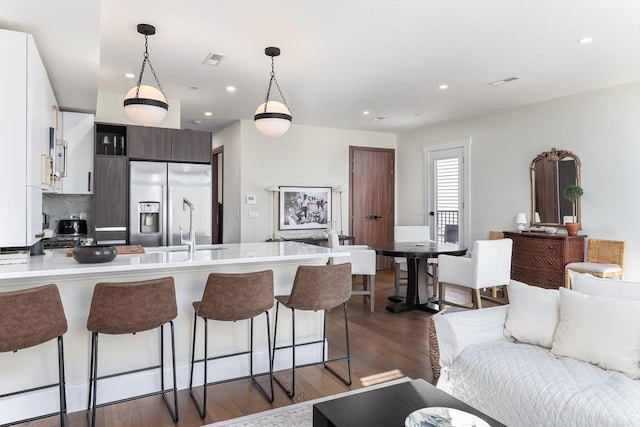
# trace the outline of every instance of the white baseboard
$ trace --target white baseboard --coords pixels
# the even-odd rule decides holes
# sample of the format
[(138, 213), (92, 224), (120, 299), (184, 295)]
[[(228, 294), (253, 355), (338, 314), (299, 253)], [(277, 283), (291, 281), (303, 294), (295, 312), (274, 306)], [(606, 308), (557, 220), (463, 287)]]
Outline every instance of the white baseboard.
[[(58, 387), (2, 399), (0, 403), (0, 424), (58, 411), (59, 407)], [(98, 384), (98, 404), (152, 392), (160, 389), (160, 378), (158, 370), (154, 370), (101, 380)], [(249, 375), (249, 355), (234, 357), (210, 361), (208, 372), (210, 382), (245, 376)], [(88, 376), (87, 382), (82, 384), (67, 384), (66, 388), (68, 413), (87, 410), (88, 392)], [(321, 361), (322, 347), (320, 343), (298, 347), (296, 353), (298, 365)], [(268, 372), (268, 362), (267, 349), (254, 350), (254, 375)], [(189, 364), (176, 366), (177, 389), (188, 389), (190, 368)], [(274, 371), (290, 368), (292, 361), (290, 350), (279, 350), (276, 355)], [(203, 363), (198, 363), (194, 369), (194, 385), (203, 385)], [(172, 383), (171, 371), (165, 365), (165, 387), (170, 387)], [(171, 363), (169, 358), (165, 363)]]

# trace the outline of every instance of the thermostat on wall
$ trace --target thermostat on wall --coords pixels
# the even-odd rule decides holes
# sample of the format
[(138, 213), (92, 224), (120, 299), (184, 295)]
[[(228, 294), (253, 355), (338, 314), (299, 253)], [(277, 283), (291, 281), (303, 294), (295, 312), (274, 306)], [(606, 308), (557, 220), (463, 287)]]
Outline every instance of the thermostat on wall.
[(246, 198), (246, 203), (249, 204), (256, 204), (257, 202), (257, 197), (254, 195), (247, 195)]

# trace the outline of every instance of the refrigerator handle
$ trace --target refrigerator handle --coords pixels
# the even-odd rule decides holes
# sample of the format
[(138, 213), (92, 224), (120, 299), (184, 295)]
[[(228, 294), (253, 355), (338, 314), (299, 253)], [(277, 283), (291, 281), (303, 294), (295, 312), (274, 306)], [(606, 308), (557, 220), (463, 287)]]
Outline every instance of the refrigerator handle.
[(167, 193), (168, 191), (168, 186), (162, 185), (162, 206), (161, 211), (163, 216), (162, 221), (162, 243), (161, 241), (162, 246), (168, 246), (168, 233), (170, 225), (170, 219), (169, 214), (170, 216), (171, 209), (168, 205), (168, 197)]
[(166, 242), (165, 245), (174, 246), (172, 230), (173, 232), (173, 210), (172, 201), (171, 186), (167, 184), (166, 188), (166, 192), (163, 192), (165, 199), (165, 203), (166, 209), (165, 213), (166, 217), (164, 237)]

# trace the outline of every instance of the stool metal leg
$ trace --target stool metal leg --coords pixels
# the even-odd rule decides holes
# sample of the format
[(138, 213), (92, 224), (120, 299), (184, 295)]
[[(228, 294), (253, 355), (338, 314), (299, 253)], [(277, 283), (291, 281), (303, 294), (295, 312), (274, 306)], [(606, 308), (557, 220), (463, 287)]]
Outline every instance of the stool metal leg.
[(58, 357), (59, 389), (60, 411), (60, 420), (61, 426), (66, 427), (68, 422), (65, 383), (64, 358), (63, 340), (62, 336), (58, 336)]
[(91, 353), (90, 372), (89, 395), (88, 420), (88, 426), (91, 427), (95, 426), (96, 407), (97, 397), (96, 399), (97, 389), (97, 375), (98, 341), (98, 332), (92, 332), (91, 340)]
[(194, 313), (194, 325), (193, 334), (192, 353), (190, 375), (190, 382), (189, 384), (190, 394), (195, 404), (201, 419), (206, 417), (207, 388), (208, 378), (207, 363), (208, 353), (207, 355), (208, 341), (208, 332), (207, 320), (203, 318), (204, 324), (204, 360), (203, 358), (204, 367), (203, 399), (201, 401), (193, 387), (193, 374), (195, 362), (195, 346), (197, 327), (197, 323), (198, 317), (196, 313)]
[(161, 384), (162, 396), (174, 422), (177, 422), (179, 418), (177, 396), (176, 366), (175, 347), (175, 334), (173, 320), (169, 321), (171, 336), (172, 365), (173, 385), (172, 390), (174, 397), (173, 407), (169, 401), (165, 390), (164, 381), (164, 325), (161, 325), (160, 330), (161, 337), (160, 341), (161, 363), (160, 371), (161, 375)]
[[(326, 340), (326, 310), (324, 315), (323, 336), (323, 363), (324, 367), (347, 385), (351, 385), (352, 383), (351, 373), (350, 356), (350, 346), (348, 330), (348, 323), (347, 306), (346, 301), (343, 305), (343, 309), (345, 322), (346, 350), (346, 357), (336, 358), (329, 360), (324, 360), (324, 343)], [(328, 364), (329, 362), (340, 361), (341, 360), (346, 360), (347, 362), (348, 377), (346, 378), (341, 375), (336, 371)]]

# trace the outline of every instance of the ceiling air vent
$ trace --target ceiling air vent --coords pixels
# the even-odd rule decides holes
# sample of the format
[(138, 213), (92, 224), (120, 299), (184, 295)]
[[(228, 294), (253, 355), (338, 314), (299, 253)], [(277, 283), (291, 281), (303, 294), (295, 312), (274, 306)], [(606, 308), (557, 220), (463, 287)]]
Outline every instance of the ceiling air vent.
[(523, 77), (516, 76), (512, 76), (514, 77), (510, 77), (503, 79), (495, 81), (489, 83), (489, 85), (493, 86), (497, 86), (512, 82), (518, 80), (522, 78)]
[(209, 53), (204, 59), (202, 63), (206, 65), (212, 66), (216, 66), (220, 64), (224, 58), (224, 55), (222, 54), (213, 53)]

